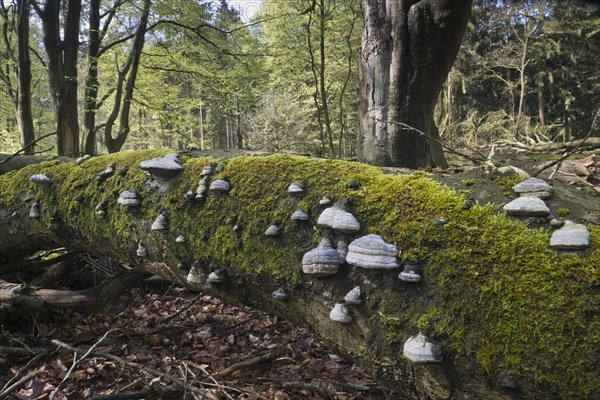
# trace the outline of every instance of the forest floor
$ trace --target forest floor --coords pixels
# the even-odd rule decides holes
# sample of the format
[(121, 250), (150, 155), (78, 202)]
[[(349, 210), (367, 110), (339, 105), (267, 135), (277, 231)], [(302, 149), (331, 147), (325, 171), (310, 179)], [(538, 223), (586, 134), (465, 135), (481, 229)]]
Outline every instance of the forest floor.
[[(31, 316), (29, 325), (4, 326), (0, 336), (0, 398), (29, 399), (130, 399), (152, 398), (227, 399), (340, 399), (397, 399), (401, 398), (377, 384), (360, 368), (334, 354), (325, 343), (307, 331), (278, 318), (269, 316), (255, 310), (233, 307), (209, 296), (191, 292), (175, 286), (135, 288), (129, 291), (105, 314), (81, 314), (73, 311)], [(19, 360), (3, 355), (7, 348), (32, 349), (29, 355), (26, 351)], [(9, 397), (2, 396), (3, 390), (29, 375)]]

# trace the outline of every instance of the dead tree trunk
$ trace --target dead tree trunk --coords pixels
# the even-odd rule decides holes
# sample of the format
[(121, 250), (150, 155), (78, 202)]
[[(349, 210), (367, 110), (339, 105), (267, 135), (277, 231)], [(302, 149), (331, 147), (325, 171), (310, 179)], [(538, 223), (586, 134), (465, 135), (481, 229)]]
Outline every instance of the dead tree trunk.
[[(471, 398), (502, 399), (508, 396), (581, 398), (600, 389), (597, 377), (597, 330), (594, 318), (600, 298), (595, 277), (600, 260), (600, 230), (591, 228), (593, 244), (588, 251), (563, 257), (547, 246), (549, 236), (497, 215), (488, 207), (463, 208), (464, 198), (421, 175), (397, 177), (360, 164), (278, 155), (267, 157), (239, 157), (221, 161), (209, 178), (212, 183), (224, 178), (232, 185), (228, 194), (211, 192), (200, 202), (185, 192), (196, 189), (201, 172), (213, 159), (187, 159), (181, 154), (183, 171), (167, 185), (162, 178), (149, 177), (139, 167), (139, 162), (167, 154), (163, 149), (98, 156), (79, 165), (54, 161), (29, 166), (0, 176), (0, 262), (14, 261), (36, 250), (63, 247), (112, 256), (186, 287), (211, 294), (229, 302), (246, 304), (312, 329), (381, 380), (410, 398), (462, 399)], [(337, 274), (318, 278), (301, 272), (302, 255), (315, 248), (320, 239), (326, 236), (341, 255), (351, 240), (375, 231), (387, 242), (396, 244), (404, 261), (417, 260), (424, 266), (421, 283), (408, 283), (397, 278), (399, 270), (377, 270), (342, 264)], [(359, 221), (359, 232), (344, 233), (327, 228), (316, 221), (327, 205), (319, 204), (323, 196), (342, 200)], [(430, 338), (443, 346), (444, 360), (439, 363), (413, 363), (403, 356), (404, 342), (421, 329), (429, 329)], [(362, 287), (361, 305), (348, 305), (350, 323), (332, 322), (329, 311), (355, 286)], [(116, 201), (124, 190), (137, 190), (142, 200), (138, 208), (127, 208)], [(54, 182), (45, 190), (28, 181), (29, 176), (43, 172)], [(124, 173), (96, 179), (111, 162)], [(309, 215), (309, 221), (294, 221), (289, 216), (301, 206)], [(303, 194), (288, 194), (291, 181), (301, 181), (306, 186)], [(272, 223), (281, 229), (277, 237), (265, 236), (265, 231)], [(287, 301), (276, 300), (271, 293), (280, 288), (287, 292)], [(535, 382), (528, 371), (534, 370), (548, 379)], [(30, 218), (30, 210), (36, 202), (40, 218)], [(12, 298), (14, 293), (0, 290), (0, 297)], [(573, 326), (577, 326), (577, 341), (573, 341)], [(57, 293), (37, 292), (43, 298)], [(159, 213), (166, 219), (156, 224)], [(347, 184), (352, 178), (359, 186)]]

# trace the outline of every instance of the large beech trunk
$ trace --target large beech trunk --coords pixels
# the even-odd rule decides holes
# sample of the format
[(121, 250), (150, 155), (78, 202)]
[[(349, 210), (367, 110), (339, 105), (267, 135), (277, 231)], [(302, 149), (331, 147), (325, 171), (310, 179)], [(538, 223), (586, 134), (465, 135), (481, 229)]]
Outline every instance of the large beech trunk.
[[(442, 148), (435, 140), (440, 140), (433, 116), (435, 107), (442, 86), (455, 59), (465, 30), (471, 4), (471, 0), (399, 0), (395, 1), (363, 0), (365, 22), (359, 65), (360, 94), (359, 107), (360, 134), (359, 139), (359, 153), (361, 160), (376, 165), (409, 167), (414, 168), (432, 166), (447, 167)], [(399, 122), (417, 129), (426, 134), (429, 138), (411, 129), (395, 124)]]
[[(470, 398), (503, 399), (535, 394), (527, 377), (519, 381), (520, 391), (508, 395), (496, 378), (492, 378), (471, 358), (458, 355), (453, 349), (444, 349), (445, 361), (435, 364), (414, 364), (402, 356), (402, 343), (419, 329), (411, 315), (433, 305), (437, 283), (409, 284), (396, 279), (398, 271), (379, 271), (343, 266), (338, 274), (328, 278), (315, 278), (299, 273), (302, 254), (315, 246), (317, 232), (316, 219), (323, 206), (315, 205), (324, 194), (351, 195), (359, 202), (367, 202), (373, 187), (368, 185), (372, 168), (350, 163), (332, 163), (282, 156), (230, 160), (217, 177), (229, 179), (234, 188), (226, 198), (210, 195), (206, 203), (186, 202), (182, 198), (186, 190), (194, 190), (203, 167), (209, 160), (188, 160), (183, 171), (167, 189), (146, 176), (138, 167), (139, 161), (158, 156), (158, 151), (121, 153), (93, 158), (81, 164), (53, 162), (42, 165), (33, 165), (0, 178), (4, 193), (0, 200), (0, 263), (11, 261), (37, 250), (59, 247), (113, 256), (147, 271), (194, 290), (200, 290), (229, 302), (245, 304), (285, 318), (313, 330), (372, 373), (378, 379), (412, 399), (465, 399)], [(342, 325), (329, 319), (329, 311), (355, 284), (363, 288), (363, 304), (351, 308), (352, 323)], [(211, 286), (187, 283), (187, 270), (179, 268), (183, 260), (192, 265), (196, 260), (204, 271), (221, 269), (227, 278), (224, 283)], [(116, 203), (120, 190), (137, 189), (144, 200), (139, 210), (127, 211)], [(304, 179), (309, 189), (303, 199), (287, 195), (287, 183), (272, 179), (276, 172), (281, 179)], [(42, 190), (27, 182), (29, 175), (46, 172), (54, 181), (50, 188)], [(170, 212), (168, 231), (152, 231), (151, 226), (161, 208)], [(125, 177), (117, 174), (102, 182), (95, 179), (110, 161), (125, 170)], [(344, 173), (363, 178), (364, 187), (355, 191), (336, 181)], [(289, 214), (300, 205), (307, 208), (312, 220), (302, 225), (289, 220)], [(450, 194), (451, 204), (433, 210), (440, 217), (461, 208), (458, 199)], [(278, 221), (284, 232), (277, 238), (264, 237), (263, 233), (267, 226)], [(382, 210), (380, 199), (371, 213), (402, 213), (409, 205), (393, 203), (397, 209)], [(357, 213), (363, 234), (381, 227), (365, 225), (373, 215)], [(271, 292), (283, 286), (290, 296), (286, 302), (274, 300)], [(94, 208), (101, 199), (109, 202), (105, 218), (96, 215)], [(40, 219), (29, 218), (29, 210), (34, 200), (41, 202)], [(32, 292), (41, 300), (56, 301), (58, 292)], [(317, 162), (316, 171), (307, 176), (301, 173), (309, 162)], [(419, 209), (428, 201), (416, 197), (409, 207)], [(16, 295), (10, 289), (0, 289), (0, 300)], [(137, 257), (136, 250), (141, 242), (146, 248), (147, 256)], [(186, 244), (177, 244), (174, 239), (180, 235), (185, 236)], [(280, 259), (293, 259), (293, 263), (280, 265)], [(82, 203), (74, 200), (76, 194), (84, 195)], [(234, 175), (246, 170), (245, 178)], [(370, 181), (385, 185), (389, 180)], [(286, 162), (292, 162), (289, 170), (284, 166)], [(417, 224), (418, 231), (426, 228)]]

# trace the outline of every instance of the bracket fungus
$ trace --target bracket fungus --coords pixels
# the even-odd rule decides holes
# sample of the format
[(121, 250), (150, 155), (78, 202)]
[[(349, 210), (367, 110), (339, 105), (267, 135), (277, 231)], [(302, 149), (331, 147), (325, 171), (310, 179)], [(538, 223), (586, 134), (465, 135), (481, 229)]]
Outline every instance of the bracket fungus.
[(209, 176), (214, 172), (214, 167), (212, 163), (210, 163), (203, 167), (203, 168), (200, 174), (202, 177)]
[(193, 191), (187, 191), (184, 195), (184, 199), (188, 202), (190, 202), (194, 200), (196, 196)]
[(232, 229), (233, 229), (233, 231), (238, 237), (241, 236), (243, 230), (243, 226), (242, 224), (238, 222), (239, 223), (235, 223)]
[(324, 196), (319, 202), (320, 205), (327, 205), (331, 204), (331, 199), (326, 196)]
[(220, 194), (225, 195), (229, 192), (230, 188), (230, 183), (225, 180), (224, 180), (219, 179), (212, 182), (209, 189), (212, 192)]
[(407, 262), (403, 271), (399, 274), (398, 278), (403, 281), (413, 283), (417, 283), (421, 281), (421, 277), (420, 272), (421, 272), (420, 267), (417, 263)]
[(358, 305), (362, 303), (361, 297), (362, 291), (360, 286), (356, 286), (348, 292), (344, 298), (345, 302), (349, 304), (356, 305)]
[(36, 219), (38, 219), (40, 216), (40, 203), (36, 202), (34, 202), (30, 210), (29, 214), (29, 218)]
[(162, 213), (160, 213), (155, 220), (151, 226), (151, 230), (154, 231), (158, 231), (167, 230), (168, 222), (167, 216)]
[(432, 343), (424, 332), (420, 332), (420, 333), (409, 338), (404, 344), (403, 351), (404, 356), (410, 360), (417, 363), (438, 362), (442, 361), (443, 357), (442, 353), (442, 349), (439, 345)]
[(288, 296), (288, 294), (281, 288), (279, 288), (272, 293), (272, 297), (276, 300), (280, 301), (284, 301), (287, 300)]
[(198, 266), (193, 265), (190, 269), (188, 274), (186, 278), (187, 282), (191, 284), (203, 284), (207, 281), (207, 277), (205, 273), (201, 272), (197, 267)]
[(316, 276), (317, 277), (323, 277), (333, 275), (338, 273), (341, 262), (337, 250), (333, 248), (329, 239), (325, 238), (321, 240), (318, 246), (304, 255), (302, 261), (302, 269), (304, 273)]
[(288, 193), (292, 195), (300, 195), (304, 193), (305, 191), (305, 187), (302, 183), (298, 182), (292, 182), (288, 187)]
[(208, 190), (208, 182), (209, 184), (208, 176), (204, 176), (206, 177), (201, 178), (199, 182), (198, 186), (196, 190), (196, 194), (198, 199), (201, 199), (205, 197)]
[(370, 269), (391, 269), (400, 268), (396, 258), (397, 250), (396, 246), (386, 243), (379, 235), (371, 234), (359, 238), (350, 243), (346, 261), (349, 264), (360, 267)]
[(48, 188), (52, 183), (52, 181), (47, 175), (43, 174), (36, 174), (29, 177), (29, 181), (35, 183), (38, 187), (40, 189), (44, 190)]
[(338, 240), (337, 243), (336, 248), (340, 258), (340, 262), (345, 264), (349, 250), (349, 246), (347, 241), (345, 240)]
[(357, 233), (360, 229), (360, 224), (356, 218), (350, 213), (345, 210), (342, 205), (337, 204), (332, 207), (325, 209), (320, 215), (316, 223), (320, 226), (327, 227), (341, 233)]
[(179, 160), (176, 154), (169, 154), (164, 157), (160, 158), (156, 158), (140, 162), (139, 167), (145, 171), (156, 177), (164, 180), (168, 180), (176, 176), (183, 170), (182, 166), (178, 164)]
[(114, 174), (115, 170), (115, 165), (111, 163), (112, 164), (109, 164), (105, 170), (101, 172), (96, 176), (96, 180), (100, 182), (100, 183), (105, 181)]
[(106, 214), (108, 203), (106, 200), (102, 200), (96, 205), (95, 210), (96, 214), (100, 217), (104, 217)]
[(136, 251), (136, 256), (139, 257), (146, 257), (147, 255), (147, 251), (144, 246), (143, 246), (140, 242)]
[(565, 221), (564, 226), (558, 230), (554, 231), (550, 239), (550, 247), (561, 250), (578, 250), (588, 248), (590, 241), (590, 234), (585, 225), (575, 223), (571, 221)]
[(83, 156), (76, 159), (75, 164), (78, 165), (82, 164), (84, 162), (90, 158), (91, 158), (91, 155), (87, 154), (84, 154)]
[(271, 237), (275, 237), (279, 235), (280, 229), (277, 225), (270, 225), (264, 233), (265, 236)]
[(132, 190), (126, 190), (122, 192), (121, 192), (117, 201), (117, 203), (127, 207), (138, 207), (141, 203), (141, 197), (136, 191)]
[(336, 303), (334, 307), (330, 312), (329, 316), (332, 321), (343, 323), (347, 323), (351, 322), (352, 318), (349, 314), (349, 310), (348, 310), (347, 306), (342, 303)]
[(517, 193), (521, 196), (533, 196), (537, 197), (541, 199), (547, 199), (553, 196), (553, 188), (545, 181), (541, 179), (533, 177), (530, 177), (525, 180), (513, 186), (513, 191)]
[(219, 270), (215, 270), (209, 274), (206, 280), (206, 283), (210, 285), (215, 284), (219, 284), (225, 282), (225, 276), (223, 272)]
[(291, 215), (291, 219), (295, 221), (305, 221), (309, 220), (309, 216), (304, 209), (300, 208), (299, 208)]
[(177, 265), (177, 269), (183, 271), (188, 271), (186, 270), (190, 269), (189, 267), (189, 262), (185, 260), (181, 260)]
[(550, 214), (550, 210), (542, 199), (536, 197), (530, 196), (523, 196), (525, 197), (520, 197), (504, 205), (503, 210), (507, 213), (511, 215), (518, 216), (523, 216), (544, 217)]

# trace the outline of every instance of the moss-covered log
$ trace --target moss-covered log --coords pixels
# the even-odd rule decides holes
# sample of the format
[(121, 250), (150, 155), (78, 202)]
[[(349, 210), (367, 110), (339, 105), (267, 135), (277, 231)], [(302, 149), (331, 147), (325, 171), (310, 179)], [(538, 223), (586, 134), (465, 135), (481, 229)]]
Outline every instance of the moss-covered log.
[[(593, 245), (581, 253), (560, 253), (549, 248), (549, 230), (531, 229), (498, 213), (493, 206), (464, 207), (464, 198), (420, 173), (406, 176), (384, 175), (376, 168), (354, 163), (280, 155), (264, 157), (238, 157), (222, 160), (181, 156), (184, 169), (164, 191), (137, 166), (141, 161), (168, 153), (162, 150), (121, 153), (93, 158), (80, 165), (55, 161), (34, 165), (0, 176), (0, 259), (15, 259), (9, 255), (57, 245), (110, 255), (191, 288), (204, 291), (228, 301), (241, 302), (307, 326), (337, 346), (387, 384), (414, 398), (535, 398), (587, 398), (600, 395), (600, 317), (600, 229), (590, 224)], [(323, 196), (349, 200), (351, 210), (361, 223), (360, 235), (375, 232), (402, 251), (401, 260), (417, 259), (424, 267), (422, 283), (400, 282), (397, 271), (372, 271), (344, 265), (336, 276), (315, 278), (303, 274), (300, 265), (303, 254), (317, 245), (323, 233), (315, 222), (324, 207), (318, 203)], [(444, 361), (436, 364), (414, 364), (402, 356), (403, 343), (425, 325), (430, 327), (431, 337), (444, 348)], [(209, 195), (205, 201), (186, 201), (184, 194), (197, 188), (202, 168), (214, 160), (222, 164), (210, 180), (227, 179), (232, 188), (227, 196)], [(345, 324), (331, 322), (328, 312), (356, 284), (363, 288), (363, 304), (351, 307), (352, 322)], [(186, 270), (177, 267), (195, 264), (206, 273), (218, 269), (226, 271), (227, 281), (211, 287), (189, 285)], [(143, 199), (140, 208), (131, 212), (116, 203), (120, 193), (128, 188), (137, 191)], [(28, 181), (30, 175), (45, 172), (54, 183), (44, 191)], [(151, 231), (151, 225), (161, 210), (168, 214), (168, 231)], [(293, 180), (307, 185), (303, 196), (291, 196), (286, 189)], [(300, 207), (307, 211), (311, 220), (302, 224), (291, 220), (290, 215)], [(101, 182), (95, 178), (112, 162), (118, 172)], [(290, 295), (286, 302), (274, 300), (271, 293), (281, 286)], [(273, 223), (282, 228), (278, 237), (265, 237), (264, 232)], [(39, 219), (29, 218), (30, 206), (37, 200), (42, 213)], [(102, 201), (107, 201), (106, 216), (100, 217), (94, 209)], [(147, 257), (135, 256), (140, 242), (147, 249)], [(185, 243), (175, 242), (183, 234)], [(347, 184), (354, 179), (359, 186)]]

